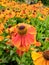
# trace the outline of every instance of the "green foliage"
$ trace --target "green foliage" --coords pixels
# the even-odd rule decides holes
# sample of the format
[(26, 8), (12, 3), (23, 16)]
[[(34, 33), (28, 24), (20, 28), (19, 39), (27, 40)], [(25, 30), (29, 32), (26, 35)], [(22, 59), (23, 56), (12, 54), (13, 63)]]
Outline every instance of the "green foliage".
[(9, 18), (6, 23), (5, 26), (5, 28), (9, 28), (7, 27), (12, 26), (16, 24), (17, 24), (16, 18), (15, 17), (13, 18)]
[(9, 26), (13, 26), (19, 23), (21, 23), (26, 19), (23, 18), (15, 17), (13, 18), (9, 18), (6, 23), (5, 25), (4, 23), (5, 28), (8, 28)]
[(25, 2), (25, 0), (15, 0), (13, 1), (20, 2)]
[(3, 64), (10, 62), (12, 59), (15, 54), (16, 56), (16, 48), (15, 47), (13, 48), (9, 45), (4, 44), (7, 42), (7, 39), (2, 40), (4, 41), (0, 41), (0, 61), (1, 59), (0, 64), (5, 63)]
[(31, 18), (31, 25), (35, 26), (37, 31), (37, 40), (42, 40), (46, 37), (49, 37), (49, 19), (47, 18), (46, 20), (42, 21), (41, 21), (37, 18)]
[(48, 5), (49, 5), (49, 0), (41, 0), (43, 4)]
[[(37, 3), (39, 1), (37, 0), (27, 0), (27, 3), (31, 3), (32, 2)], [(17, 2), (26, 2), (26, 0), (14, 0)]]
[(4, 6), (0, 5), (0, 10), (5, 10), (6, 8)]
[(36, 3), (40, 0), (34, 0), (35, 4)]

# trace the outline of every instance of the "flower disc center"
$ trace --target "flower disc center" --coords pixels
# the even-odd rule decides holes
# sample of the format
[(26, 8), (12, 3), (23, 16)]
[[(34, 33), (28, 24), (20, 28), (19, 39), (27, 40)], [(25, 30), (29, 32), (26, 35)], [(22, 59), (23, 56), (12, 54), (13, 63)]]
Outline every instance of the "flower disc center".
[(18, 27), (18, 32), (21, 36), (22, 35), (26, 34), (27, 30), (26, 26), (22, 25), (21, 25), (19, 26)]
[(19, 27), (19, 30), (21, 30), (25, 29), (25, 25), (24, 27), (23, 25)]
[(47, 50), (43, 52), (43, 57), (47, 60), (49, 60), (49, 50)]

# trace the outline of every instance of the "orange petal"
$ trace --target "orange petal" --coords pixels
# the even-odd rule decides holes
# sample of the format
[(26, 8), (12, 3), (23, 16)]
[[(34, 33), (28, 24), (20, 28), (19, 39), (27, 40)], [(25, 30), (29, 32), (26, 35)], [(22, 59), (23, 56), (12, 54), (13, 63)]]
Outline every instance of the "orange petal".
[(38, 47), (42, 45), (41, 44), (40, 42), (36, 42), (35, 45), (36, 46)]
[(49, 61), (47, 61), (47, 65), (49, 65)]
[(35, 61), (34, 62), (35, 65), (43, 65), (44, 60), (43, 57), (41, 57)]
[(42, 64), (43, 65), (47, 65), (47, 61), (45, 59)]
[(27, 34), (27, 36), (26, 36), (29, 43), (32, 44), (33, 43), (34, 44), (36, 39), (34, 34)]
[(16, 52), (19, 56), (23, 56), (22, 55), (24, 52), (20, 50), (16, 50)]
[(12, 38), (12, 42), (15, 44), (16, 43), (18, 38), (19, 38), (19, 35), (18, 34)]
[(35, 27), (31, 27), (29, 28), (28, 29), (28, 33), (32, 34), (36, 34), (36, 31)]
[(21, 36), (21, 47), (25, 47), (26, 46), (25, 41), (25, 36)]
[(12, 38), (12, 41), (13, 45), (17, 47), (18, 48), (20, 46), (21, 42), (20, 36), (18, 35), (16, 35), (16, 36)]
[(27, 36), (23, 36), (21, 42), (20, 50), (23, 51), (28, 51), (30, 46), (30, 45), (26, 37)]
[(30, 44), (27, 37), (26, 35), (25, 40), (26, 47), (29, 46), (30, 46)]

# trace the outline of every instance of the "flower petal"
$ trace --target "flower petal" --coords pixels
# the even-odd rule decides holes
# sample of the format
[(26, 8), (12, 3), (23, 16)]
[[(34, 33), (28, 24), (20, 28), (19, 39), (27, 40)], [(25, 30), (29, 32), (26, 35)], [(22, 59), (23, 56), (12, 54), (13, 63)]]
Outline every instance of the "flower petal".
[(29, 33), (32, 34), (36, 34), (36, 31), (35, 27), (29, 27), (28, 30)]
[(49, 61), (47, 61), (47, 65), (49, 65)]
[(21, 47), (25, 47), (26, 46), (25, 41), (25, 36), (23, 36), (25, 35), (21, 36)]
[(35, 65), (42, 65), (44, 61), (43, 57), (41, 57), (35, 61), (34, 62)]
[(19, 49), (22, 51), (28, 51), (29, 47), (30, 47), (28, 42), (26, 38), (26, 36), (23, 36), (21, 39), (21, 44)]
[(43, 64), (42, 62), (43, 65), (47, 65), (47, 62), (44, 58)]
[(12, 38), (12, 41), (13, 45), (17, 47), (17, 48), (20, 47), (21, 41), (20, 36), (17, 34), (16, 36)]
[(27, 35), (25, 38), (25, 43), (27, 47), (28, 45), (29, 47), (30, 43), (28, 40)]
[(36, 42), (35, 45), (36, 46), (38, 47), (42, 45), (41, 44), (40, 42)]
[(32, 58), (34, 61), (41, 57), (43, 55), (39, 53), (34, 51), (34, 52), (31, 53)]
[(16, 50), (16, 52), (19, 56), (23, 56), (22, 55), (24, 52), (20, 50)]
[(35, 35), (33, 34), (27, 34), (27, 36), (26, 36), (28, 41), (30, 44), (34, 44), (36, 40)]

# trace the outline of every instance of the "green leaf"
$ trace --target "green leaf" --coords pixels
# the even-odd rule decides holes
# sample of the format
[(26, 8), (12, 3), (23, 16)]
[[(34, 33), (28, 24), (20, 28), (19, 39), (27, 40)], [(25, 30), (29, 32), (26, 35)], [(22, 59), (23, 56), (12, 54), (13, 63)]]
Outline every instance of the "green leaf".
[(5, 10), (5, 7), (0, 4), (0, 10)]

